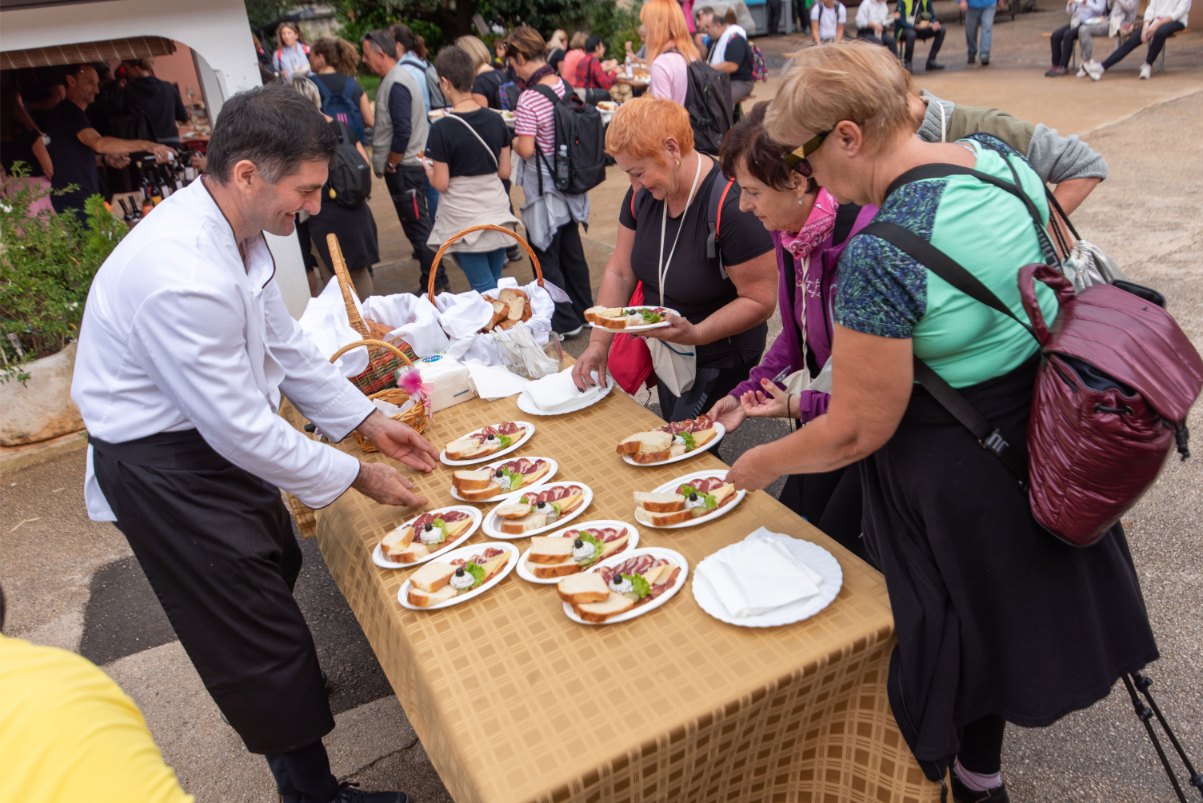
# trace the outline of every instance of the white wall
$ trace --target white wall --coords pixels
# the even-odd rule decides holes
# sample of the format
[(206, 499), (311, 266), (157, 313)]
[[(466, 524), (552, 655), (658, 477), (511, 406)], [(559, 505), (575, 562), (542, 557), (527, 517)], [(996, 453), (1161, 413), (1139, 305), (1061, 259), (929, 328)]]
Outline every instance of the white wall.
[[(201, 80), (212, 119), (217, 118), (224, 98), (260, 84), (257, 62), (243, 0), (106, 0), (102, 2), (0, 11), (0, 50), (18, 50), (145, 35), (162, 36), (186, 44), (196, 52)], [(297, 239), (267, 236), (277, 264), (276, 278), (293, 315), (300, 316), (309, 294)]]

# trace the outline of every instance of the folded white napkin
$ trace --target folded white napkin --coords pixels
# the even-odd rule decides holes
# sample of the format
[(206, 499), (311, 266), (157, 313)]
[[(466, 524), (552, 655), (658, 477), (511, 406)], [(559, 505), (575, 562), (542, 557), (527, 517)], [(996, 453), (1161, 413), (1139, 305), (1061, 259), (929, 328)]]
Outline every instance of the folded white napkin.
[(588, 388), (583, 392), (577, 388), (571, 374), (571, 367), (554, 374), (549, 375), (529, 383), (525, 390), (527, 396), (535, 406), (544, 411), (552, 411), (583, 399), (595, 396), (603, 390), (605, 386)]
[(502, 367), (469, 362), (466, 364), (473, 384), (479, 397), (486, 400), (493, 400), (519, 394), (530, 382)]
[(761, 527), (742, 541), (727, 547), (702, 561), (696, 568), (696, 573), (709, 583), (724, 606), (733, 617), (740, 618), (757, 615), (791, 603), (806, 599), (818, 593), (822, 577), (799, 559), (778, 539), (782, 537)]

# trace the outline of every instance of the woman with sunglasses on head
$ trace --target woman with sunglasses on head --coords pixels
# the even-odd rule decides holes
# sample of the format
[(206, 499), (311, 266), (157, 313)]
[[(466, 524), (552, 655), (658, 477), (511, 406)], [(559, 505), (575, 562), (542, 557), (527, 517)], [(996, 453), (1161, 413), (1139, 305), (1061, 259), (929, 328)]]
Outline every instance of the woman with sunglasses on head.
[[(853, 237), (840, 259), (832, 353), (833, 385), (827, 412), (786, 438), (748, 450), (727, 475), (738, 488), (761, 489), (782, 473), (820, 473), (860, 461), (866, 546), (885, 576), (898, 637), (887, 683), (898, 727), (929, 778), (936, 782), (951, 767), (955, 801), (1007, 801), (1000, 773), (1004, 723), (1043, 727), (1104, 697), (1121, 674), (1142, 668), (1158, 654), (1122, 529), (1118, 525), (1088, 550), (1066, 545), (1038, 527), (1031, 515), (1026, 493), (996, 454), (986, 449), (915, 380), (915, 357), (954, 387), (1019, 449), (1024, 447), (1039, 348), (1028, 331), (948, 284), (894, 244), (871, 231)], [(1042, 183), (1021, 156), (997, 139), (979, 134), (954, 143), (927, 143), (914, 136), (902, 70), (882, 47), (854, 41), (804, 50), (797, 57), (764, 121), (768, 134), (784, 142), (802, 143), (793, 160), (840, 201), (880, 205), (873, 227), (884, 221), (906, 229), (965, 266), (1018, 316), (1024, 316), (1017, 283), (1020, 266), (1048, 259), (1047, 243), (1040, 238), (1049, 212)], [(962, 172), (966, 167), (986, 174), (1025, 195), (1038, 211), (1039, 224), (1010, 190)], [(1051, 291), (1041, 284), (1035, 292), (1047, 321), (1058, 309)]]
[[(777, 279), (770, 236), (752, 215), (740, 208), (740, 188), (724, 178), (716, 160), (695, 150), (688, 112), (674, 101), (644, 95), (619, 107), (606, 133), (606, 149), (633, 185), (622, 201), (615, 250), (607, 262), (597, 303), (611, 308), (627, 305), (637, 281), (642, 283), (646, 305), (663, 305), (681, 314), (668, 316), (669, 326), (640, 332), (665, 357), (656, 375), (661, 417), (669, 422), (698, 417), (749, 375), (764, 350), (768, 320), (775, 306)], [(587, 348), (572, 369), (575, 382), (583, 389), (605, 375), (614, 332), (594, 327)], [(694, 353), (694, 359), (671, 356)]]
[[(826, 411), (828, 400), (829, 377), (832, 334), (832, 306), (837, 285), (837, 262), (849, 238), (871, 220), (877, 208), (838, 203), (827, 191), (789, 167), (784, 160), (792, 149), (771, 139), (762, 127), (769, 102), (761, 102), (725, 136), (720, 157), (724, 174), (733, 177), (741, 189), (740, 208), (755, 215), (772, 237), (779, 275), (777, 294), (783, 329), (749, 376), (708, 411), (731, 433), (750, 415), (785, 418), (803, 425)], [(780, 500), (859, 557), (866, 558), (862, 537), (860, 480), (855, 466), (818, 474), (788, 476)], [(767, 387), (784, 388), (783, 378), (807, 368), (812, 385), (786, 398), (785, 410), (779, 410)]]

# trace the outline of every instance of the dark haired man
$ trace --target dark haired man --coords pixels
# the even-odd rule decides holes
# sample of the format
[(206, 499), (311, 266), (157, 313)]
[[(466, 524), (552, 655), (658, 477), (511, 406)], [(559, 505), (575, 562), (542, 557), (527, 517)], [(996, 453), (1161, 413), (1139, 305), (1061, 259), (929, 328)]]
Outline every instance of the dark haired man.
[(151, 59), (142, 58), (123, 61), (127, 77), (125, 92), (126, 98), (132, 107), (146, 115), (156, 141), (178, 149), (181, 143), (177, 123), (189, 122), (191, 115), (184, 105), (177, 85), (156, 77)]
[(67, 66), (61, 74), (67, 95), (47, 116), (45, 132), (50, 138), (49, 151), (54, 168), (52, 188), (62, 191), (69, 185), (75, 185), (77, 189), (52, 196), (51, 201), (57, 213), (71, 211), (82, 220), (86, 198), (101, 192), (96, 161), (98, 155), (108, 158), (123, 157), (131, 153), (146, 152), (153, 154), (157, 162), (167, 161), (173, 151), (167, 146), (146, 140), (120, 138), (100, 135), (84, 111), (95, 101), (100, 88), (100, 79), (95, 67), (89, 64)]
[(424, 505), (398, 470), (384, 463), (367, 463), (303, 436), (276, 414), (282, 392), (329, 437), (338, 440), (358, 429), (389, 456), (421, 471), (433, 470), (436, 451), (409, 427), (385, 417), (325, 359), (291, 319), (273, 278), (275, 267), (263, 234), (291, 235), (299, 211), (317, 214), (335, 140), (324, 118), (308, 100), (287, 85), (273, 84), (236, 95), (225, 103), (209, 143), (206, 175), (162, 203), (126, 237), (100, 269), (90, 291), (81, 329), (72, 393), (88, 428), (90, 441), (85, 496), (91, 519), (115, 522), (127, 539), (210, 694), (251, 752), (264, 753), (285, 802), (352, 801), (404, 802), (403, 793), (369, 795), (335, 782), (321, 739), (334, 726), (310, 632), (292, 594), (302, 557), (278, 489), (284, 488), (315, 509), (329, 504), (351, 486), (382, 504)]
[[(420, 285), (416, 294), (424, 294), (427, 290), (434, 251), (427, 245), (433, 218), (425, 193), (426, 177), (423, 159), (429, 128), (429, 124), (420, 89), (412, 73), (397, 61), (394, 34), (384, 30), (373, 30), (362, 39), (363, 63), (372, 72), (382, 78), (375, 98), (375, 124), (373, 130), (372, 164), (375, 174), (384, 178), (405, 235), (411, 244), (420, 267)], [(436, 282), (436, 291), (446, 290), (447, 282), (444, 268), (440, 266)]]

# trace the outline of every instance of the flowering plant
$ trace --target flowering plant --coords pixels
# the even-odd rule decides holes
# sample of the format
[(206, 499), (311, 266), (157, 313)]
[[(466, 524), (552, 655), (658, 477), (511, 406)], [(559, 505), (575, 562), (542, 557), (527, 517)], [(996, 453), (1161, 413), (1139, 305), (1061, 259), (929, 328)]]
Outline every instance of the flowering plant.
[(32, 182), (21, 181), (28, 174), (19, 166), (11, 179), (0, 177), (0, 383), (15, 379), (23, 383), (29, 379), (26, 363), (58, 352), (77, 336), (93, 275), (127, 231), (126, 225), (111, 214), (100, 197), (94, 196), (86, 202), (86, 225), (79, 222), (73, 214), (57, 215), (45, 210), (32, 217), (29, 208), (49, 192)]

